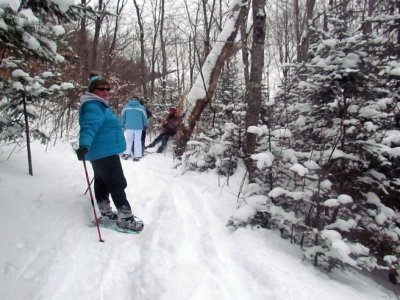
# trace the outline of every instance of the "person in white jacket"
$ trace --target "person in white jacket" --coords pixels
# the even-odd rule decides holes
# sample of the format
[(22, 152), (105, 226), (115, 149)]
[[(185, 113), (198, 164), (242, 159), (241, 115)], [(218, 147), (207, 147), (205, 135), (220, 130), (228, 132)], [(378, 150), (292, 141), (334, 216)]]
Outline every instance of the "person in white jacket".
[(134, 151), (134, 156), (133, 160), (137, 162), (141, 158), (143, 153), (142, 148), (141, 138), (143, 129), (147, 126), (147, 116), (145, 108), (139, 101), (137, 97), (134, 97), (125, 105), (122, 111), (121, 118), (122, 127), (126, 130), (124, 132), (126, 143), (126, 148), (122, 156), (123, 159), (130, 159), (132, 152), (132, 144), (134, 144)]

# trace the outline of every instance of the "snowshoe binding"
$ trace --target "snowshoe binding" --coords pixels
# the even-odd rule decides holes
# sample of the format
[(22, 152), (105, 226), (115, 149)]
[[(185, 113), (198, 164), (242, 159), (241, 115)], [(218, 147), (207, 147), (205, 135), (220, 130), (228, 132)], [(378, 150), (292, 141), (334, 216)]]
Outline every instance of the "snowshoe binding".
[(143, 231), (142, 230), (144, 226), (143, 222), (137, 217), (133, 215), (127, 218), (119, 218), (116, 223), (117, 227), (125, 231), (132, 231), (137, 233), (141, 231)]

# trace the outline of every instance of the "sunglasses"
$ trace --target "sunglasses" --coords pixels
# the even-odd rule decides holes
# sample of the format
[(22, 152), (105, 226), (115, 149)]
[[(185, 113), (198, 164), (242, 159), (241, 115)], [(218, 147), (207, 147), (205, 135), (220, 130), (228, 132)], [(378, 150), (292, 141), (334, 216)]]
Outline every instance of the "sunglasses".
[(96, 90), (101, 91), (109, 91), (112, 89), (108, 87), (109, 88), (96, 88)]

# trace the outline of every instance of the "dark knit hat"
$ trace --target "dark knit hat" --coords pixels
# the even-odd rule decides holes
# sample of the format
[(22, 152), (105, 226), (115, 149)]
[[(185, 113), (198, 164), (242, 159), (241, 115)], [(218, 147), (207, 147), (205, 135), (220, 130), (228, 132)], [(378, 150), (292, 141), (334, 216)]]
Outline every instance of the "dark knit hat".
[(110, 85), (108, 81), (103, 77), (97, 73), (91, 73), (89, 77), (88, 90), (89, 92), (93, 92), (96, 88), (97, 86), (102, 85)]

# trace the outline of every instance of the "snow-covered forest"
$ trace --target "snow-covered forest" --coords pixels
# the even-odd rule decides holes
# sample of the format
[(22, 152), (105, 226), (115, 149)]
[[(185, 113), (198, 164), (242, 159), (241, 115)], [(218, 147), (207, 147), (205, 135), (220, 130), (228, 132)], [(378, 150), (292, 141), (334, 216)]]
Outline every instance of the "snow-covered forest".
[(34, 139), (51, 146), (60, 142), (75, 143), (78, 130), (77, 115), (80, 94), (86, 90), (89, 71), (97, 70), (112, 81), (111, 106), (117, 114), (132, 95), (140, 95), (154, 114), (150, 124), (150, 132), (157, 132), (168, 107), (177, 107), (183, 122), (170, 148), (183, 175), (187, 172), (213, 172), (228, 182), (238, 171), (238, 166), (243, 165), (246, 171), (238, 185), (237, 208), (225, 222), (232, 231), (244, 227), (265, 228), (301, 249), (301, 256), (317, 268), (328, 272), (337, 268), (383, 274), (394, 286), (399, 283), (400, 225), (399, 219), (400, 173), (400, 0), (229, 0), (88, 0), (0, 0), (0, 48), (2, 53), (0, 68), (0, 143), (28, 149), (28, 171), (35, 177), (29, 146)]

